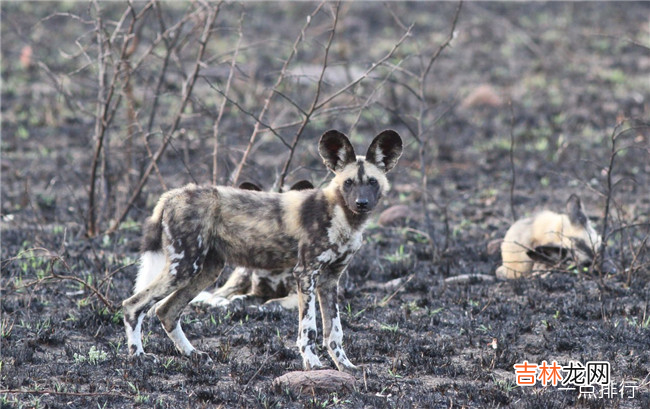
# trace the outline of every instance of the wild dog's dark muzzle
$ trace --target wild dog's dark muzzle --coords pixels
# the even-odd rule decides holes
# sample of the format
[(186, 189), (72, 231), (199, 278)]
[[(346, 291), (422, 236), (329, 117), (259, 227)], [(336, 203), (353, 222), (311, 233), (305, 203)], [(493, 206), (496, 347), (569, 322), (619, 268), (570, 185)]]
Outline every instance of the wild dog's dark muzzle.
[(369, 200), (366, 198), (357, 198), (355, 203), (358, 211), (363, 212), (368, 211), (369, 204)]
[(355, 200), (354, 204), (357, 212), (362, 213), (368, 212), (373, 210), (378, 200), (378, 189), (371, 185), (360, 185)]

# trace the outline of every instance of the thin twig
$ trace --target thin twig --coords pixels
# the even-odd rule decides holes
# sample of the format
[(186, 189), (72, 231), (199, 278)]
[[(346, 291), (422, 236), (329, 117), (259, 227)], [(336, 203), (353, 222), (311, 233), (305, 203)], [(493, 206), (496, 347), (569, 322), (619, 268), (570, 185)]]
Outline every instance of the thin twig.
[(297, 145), (316, 108), (322, 89), (324, 75), (328, 65), (328, 59), (330, 50), (336, 31), (340, 2), (337, 2), (334, 10), (333, 23), (325, 49), (322, 68), (316, 86), (316, 91), (311, 106), (304, 115), (303, 120), (295, 134), (289, 150), (289, 154), (283, 166), (280, 176), (279, 182), (277, 186), (278, 191), (281, 191), (291, 162)]
[(243, 11), (240, 16), (238, 34), (238, 38), (232, 58), (229, 72), (224, 92), (224, 97), (221, 103), (218, 114), (213, 126), (213, 144), (214, 144), (212, 156), (213, 156), (213, 166), (212, 183), (216, 185), (217, 183), (217, 176), (218, 172), (217, 163), (219, 128), (225, 109), (226, 104), (228, 101), (227, 95), (228, 96), (232, 80), (236, 65), (236, 63), (243, 36), (243, 29), (242, 25), (245, 13)]
[(161, 145), (153, 156), (148, 166), (140, 179), (124, 209), (116, 219), (113, 224), (106, 233), (113, 233), (124, 219), (145, 185), (156, 163), (168, 146), (178, 127), (184, 111), (190, 97), (199, 72), (206, 46), (219, 10), (219, 6), (212, 8), (210, 15), (206, 18), (204, 27), (199, 42), (199, 48), (193, 69), (184, 85), (182, 99), (179, 108), (176, 113)]
[(514, 160), (514, 148), (515, 144), (514, 129), (514, 112), (512, 104), (512, 101), (509, 101), (509, 105), (511, 117), (510, 132), (510, 140), (509, 157), (511, 172), (510, 195), (510, 206), (512, 218), (513, 221), (518, 219), (514, 203), (514, 193), (516, 181), (516, 174)]
[[(306, 22), (301, 29), (299, 34), (293, 44), (291, 52), (284, 62), (279, 75), (265, 100), (264, 104), (258, 118), (262, 121), (270, 105), (271, 100), (275, 94), (274, 90), (278, 88), (285, 79), (288, 67), (297, 53), (299, 44), (303, 41), (305, 35), (305, 31), (310, 25), (312, 20), (326, 2), (326, 0), (322, 0), (315, 9), (308, 17)], [(260, 130), (261, 121), (257, 121), (255, 124), (247, 146), (242, 157), (235, 170), (231, 178), (231, 185), (235, 186), (239, 179), (242, 169), (246, 162), (249, 154)]]
[[(105, 297), (97, 288), (76, 276), (68, 275), (61, 275), (54, 272), (54, 266), (56, 262), (60, 262), (69, 273), (72, 270), (63, 257), (48, 250), (43, 248), (36, 248), (29, 251), (39, 250), (44, 251), (50, 259), (49, 264), (49, 275), (15, 288), (22, 289), (37, 285), (49, 280), (70, 280), (81, 284), (99, 298), (102, 303), (104, 303), (111, 312), (117, 311), (112, 302)], [(21, 259), (17, 257), (16, 259)]]
[(0, 394), (28, 394), (49, 395), (72, 396), (86, 397), (101, 396), (121, 397), (123, 398), (132, 399), (134, 397), (126, 394), (109, 392), (70, 392), (50, 390), (34, 390), (6, 389), (0, 390)]
[[(97, 170), (104, 143), (106, 131), (113, 117), (112, 113), (110, 109), (111, 101), (115, 92), (120, 72), (119, 66), (114, 70), (112, 78), (107, 90), (106, 87), (106, 62), (105, 47), (104, 43), (106, 39), (103, 34), (104, 29), (99, 6), (97, 1), (94, 1), (95, 9), (97, 13), (96, 24), (96, 28), (98, 48), (98, 75), (99, 83), (97, 99), (97, 114), (95, 124), (95, 136), (96, 144), (92, 161), (89, 185), (87, 222), (87, 235), (91, 237), (95, 236), (97, 232), (95, 205), (95, 187), (97, 176)], [(136, 21), (134, 17), (124, 37), (119, 58), (119, 62), (124, 60), (129, 48), (131, 35), (133, 34)], [(132, 10), (132, 3), (126, 11)], [(114, 31), (120, 30), (120, 25)], [(104, 200), (108, 200), (107, 196)]]
[[(610, 207), (613, 195), (612, 180), (614, 161), (617, 153), (616, 144), (617, 139), (620, 134), (619, 129), (623, 126), (623, 122), (616, 124), (612, 132), (611, 138), (611, 152), (606, 174), (606, 197), (602, 228), (600, 237), (605, 238), (607, 232), (610, 213)], [(607, 244), (607, 240), (602, 240), (600, 247), (598, 250), (598, 263), (599, 271), (602, 272), (605, 259), (605, 253)]]

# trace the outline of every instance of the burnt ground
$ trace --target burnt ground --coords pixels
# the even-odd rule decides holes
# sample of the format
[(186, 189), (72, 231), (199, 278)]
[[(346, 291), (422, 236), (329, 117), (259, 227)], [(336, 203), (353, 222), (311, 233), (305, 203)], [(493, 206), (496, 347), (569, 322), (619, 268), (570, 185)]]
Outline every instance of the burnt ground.
[[(393, 189), (379, 210), (398, 204), (410, 206), (410, 218), (391, 227), (370, 225), (364, 243), (341, 282), (342, 321), (348, 357), (363, 368), (351, 390), (302, 394), (272, 387), (272, 379), (301, 367), (295, 344), (296, 312), (238, 308), (188, 307), (182, 326), (196, 347), (209, 352), (214, 364), (201, 366), (179, 355), (154, 318), (145, 323), (145, 349), (159, 358), (157, 362), (128, 359), (119, 304), (130, 295), (135, 276), (140, 227), (162, 190), (192, 181), (211, 182), (212, 126), (224, 84), (242, 9), (242, 47), (231, 97), (251, 112), (259, 112), (301, 27), (316, 5), (311, 3), (224, 5), (206, 53), (216, 57), (206, 64), (171, 145), (117, 232), (104, 233), (134, 186), (115, 176), (125, 172), (126, 87), (118, 86), (117, 119), (108, 127), (102, 174), (109, 183), (97, 183), (99, 234), (87, 237), (88, 188), (94, 145), (97, 88), (96, 9), (86, 3), (2, 3), (2, 302), (0, 400), (2, 407), (91, 408), (141, 407), (354, 408), (522, 407), (527, 408), (650, 408), (650, 257), (648, 250), (650, 199), (650, 133), (647, 127), (650, 86), (649, 3), (465, 3), (461, 9), (453, 41), (434, 62), (420, 99), (417, 72), (449, 34), (456, 3), (342, 4), (328, 72), (344, 67), (347, 74), (333, 74), (323, 92), (332, 92), (389, 52), (412, 22), (414, 30), (391, 57), (366, 78), (314, 117), (297, 147), (289, 181), (306, 177), (318, 183), (327, 177), (314, 149), (318, 135), (328, 128), (352, 129), (356, 146), (365, 146), (378, 129), (392, 127), (403, 135), (407, 149), (391, 178)], [(545, 207), (560, 211), (571, 192), (580, 194), (599, 232), (607, 219), (607, 253), (618, 269), (607, 274), (566, 270), (507, 282), (471, 280), (454, 284), (445, 279), (464, 274), (493, 275), (501, 256), (488, 250), (488, 244), (504, 235), (516, 212), (520, 217)], [(613, 385), (634, 385), (613, 398), (586, 398), (554, 386), (517, 387), (513, 365), (526, 360), (531, 363), (609, 361)], [(320, 65), (332, 22), (329, 4), (314, 17), (290, 69), (295, 70), (273, 101), (266, 117), (289, 142), (298, 126), (278, 127), (299, 118), (293, 104), (308, 108), (313, 87), (304, 89), (299, 73)], [(137, 68), (133, 81), (139, 120), (145, 125), (158, 90), (156, 130), (166, 128), (195, 55), (195, 41), (186, 41), (173, 53), (168, 74), (156, 89), (164, 48)], [(255, 120), (229, 103), (222, 119), (219, 182), (225, 183), (241, 157)], [(275, 183), (288, 150), (268, 132), (254, 146), (242, 177), (269, 187)], [(158, 28), (156, 17), (148, 17), (138, 35), (142, 38), (134, 55), (145, 52)], [(106, 32), (114, 29), (126, 6), (101, 2)], [(169, 26), (197, 6), (163, 3), (162, 13)], [(181, 34), (196, 41), (202, 13), (189, 18)], [(141, 175), (148, 156), (136, 150), (134, 174)], [(160, 146), (161, 135), (149, 136), (154, 148)], [(426, 173), (426, 194), (422, 188), (422, 162)], [(617, 152), (611, 167), (612, 135)]]

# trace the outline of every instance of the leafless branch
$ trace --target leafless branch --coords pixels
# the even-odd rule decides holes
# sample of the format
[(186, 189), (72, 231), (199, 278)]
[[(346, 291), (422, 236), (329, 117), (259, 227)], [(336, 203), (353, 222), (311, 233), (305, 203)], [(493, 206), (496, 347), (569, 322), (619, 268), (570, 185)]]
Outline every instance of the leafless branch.
[[(313, 12), (308, 17), (306, 22), (301, 29), (299, 34), (293, 44), (291, 52), (284, 62), (279, 75), (265, 100), (264, 104), (258, 118), (263, 120), (272, 99), (275, 94), (274, 90), (277, 89), (284, 80), (287, 74), (287, 70), (289, 65), (292, 61), (298, 50), (298, 47), (304, 38), (306, 29), (308, 28), (312, 20), (327, 1), (323, 0), (317, 6)], [(247, 146), (242, 157), (235, 170), (231, 178), (231, 185), (236, 185), (239, 179), (242, 169), (246, 162), (249, 154), (260, 130), (261, 122), (257, 121), (255, 125)]]
[(243, 11), (240, 16), (238, 34), (238, 38), (232, 58), (230, 68), (223, 95), (224, 95), (219, 109), (218, 114), (213, 126), (213, 151), (212, 155), (213, 159), (213, 166), (212, 183), (217, 185), (217, 159), (219, 140), (219, 128), (225, 109), (226, 103), (229, 101), (227, 97), (229, 93), (233, 76), (235, 71), (236, 63), (243, 35), (243, 28), (242, 26), (245, 15)]
[(149, 164), (139, 181), (123, 210), (106, 233), (114, 232), (123, 220), (144, 187), (151, 172), (154, 168), (155, 164), (166, 149), (177, 130), (184, 111), (190, 97), (199, 72), (206, 46), (219, 10), (219, 6), (211, 8), (209, 14), (205, 20), (203, 30), (199, 42), (199, 46), (195, 63), (189, 76), (183, 87), (183, 93), (180, 105), (173, 119), (171, 124), (167, 130), (163, 142), (151, 159)]

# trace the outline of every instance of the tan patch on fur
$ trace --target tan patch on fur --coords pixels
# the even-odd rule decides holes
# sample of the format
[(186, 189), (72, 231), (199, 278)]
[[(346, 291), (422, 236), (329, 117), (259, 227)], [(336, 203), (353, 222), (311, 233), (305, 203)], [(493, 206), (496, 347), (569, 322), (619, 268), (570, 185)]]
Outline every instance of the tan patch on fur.
[(550, 245), (569, 249), (573, 247), (572, 239), (582, 240), (597, 249), (601, 241), (591, 226), (584, 227), (572, 224), (566, 214), (560, 214), (547, 210), (541, 212), (535, 216), (518, 220), (508, 230), (501, 245), (501, 251), (503, 263), (496, 271), (497, 277), (510, 279), (528, 275), (532, 272), (533, 267), (545, 270), (544, 266), (538, 265), (527, 255), (527, 251), (539, 246)]

